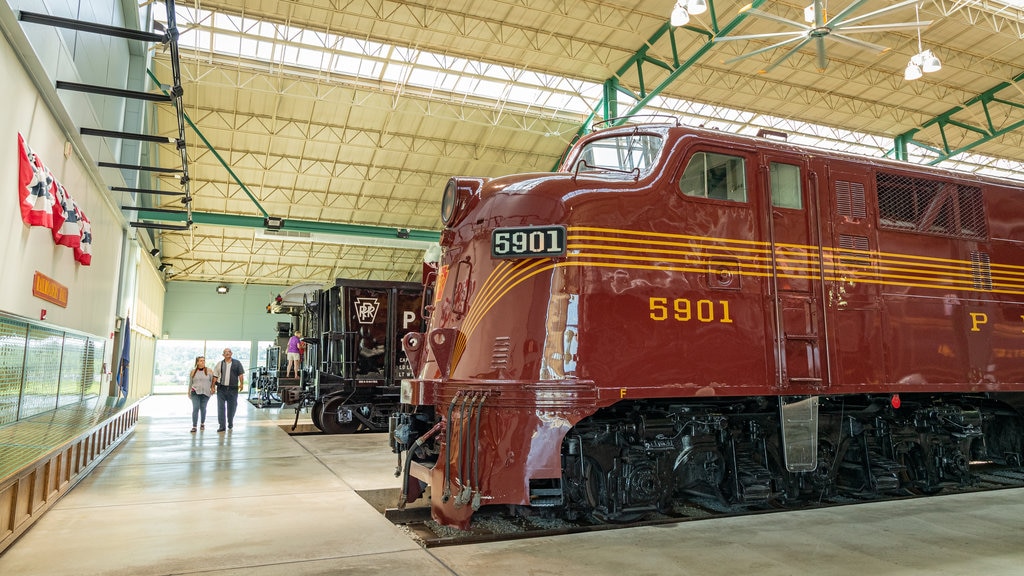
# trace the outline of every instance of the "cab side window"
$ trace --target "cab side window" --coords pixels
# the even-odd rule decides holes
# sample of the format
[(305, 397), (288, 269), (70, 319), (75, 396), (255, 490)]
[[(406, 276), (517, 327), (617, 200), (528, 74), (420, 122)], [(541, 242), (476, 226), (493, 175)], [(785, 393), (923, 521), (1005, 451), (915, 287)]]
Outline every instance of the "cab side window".
[(747, 202), (747, 194), (745, 161), (742, 157), (706, 152), (698, 152), (692, 156), (679, 183), (680, 192), (688, 196), (737, 202)]
[(802, 201), (800, 167), (793, 165), (776, 162), (771, 162), (769, 170), (770, 174), (771, 193), (773, 206), (792, 209), (802, 209)]

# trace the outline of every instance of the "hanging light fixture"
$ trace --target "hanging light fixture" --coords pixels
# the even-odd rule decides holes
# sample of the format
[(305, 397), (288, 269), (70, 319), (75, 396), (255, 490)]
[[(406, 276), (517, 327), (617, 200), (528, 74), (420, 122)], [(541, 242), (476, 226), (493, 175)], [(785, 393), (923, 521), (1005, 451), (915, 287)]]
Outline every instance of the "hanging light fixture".
[(690, 18), (689, 12), (686, 10), (685, 0), (677, 0), (671, 13), (670, 20), (671, 26), (675, 27), (684, 26), (689, 22)]
[(904, 76), (905, 80), (910, 81), (918, 79), (922, 77), (923, 73), (921, 67), (915, 62), (916, 56), (913, 56), (907, 65)]
[[(929, 50), (923, 50), (920, 29), (919, 27), (917, 31), (919, 52), (912, 56), (906, 67), (904, 76), (905, 80), (910, 81), (918, 79), (922, 77), (924, 73), (929, 73), (941, 70), (941, 61)], [(915, 13), (919, 23), (919, 8), (915, 3)]]
[(930, 50), (926, 50), (921, 53), (922, 59), (922, 71), (925, 73), (935, 72), (941, 70), (941, 62)]
[(689, 23), (690, 15), (698, 15), (707, 12), (708, 8), (706, 0), (676, 0), (670, 18), (670, 22), (671, 26), (676, 27), (683, 26)]

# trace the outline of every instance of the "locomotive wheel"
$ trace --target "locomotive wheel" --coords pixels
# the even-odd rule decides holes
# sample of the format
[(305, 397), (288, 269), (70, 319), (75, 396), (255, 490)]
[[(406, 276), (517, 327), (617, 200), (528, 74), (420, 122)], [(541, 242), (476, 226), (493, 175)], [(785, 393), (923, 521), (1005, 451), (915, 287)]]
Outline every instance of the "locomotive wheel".
[(323, 402), (321, 399), (317, 399), (313, 404), (311, 411), (311, 418), (313, 423), (315, 427), (321, 431), (325, 431), (321, 422), (320, 416), (323, 406)]
[(323, 402), (320, 417), (323, 432), (330, 434), (347, 434), (356, 432), (359, 427), (359, 422), (355, 421), (344, 423), (338, 421), (337, 416), (337, 409), (344, 404), (344, 400), (341, 396), (330, 398)]
[(600, 523), (621, 524), (634, 522), (645, 516), (645, 512), (609, 514), (605, 506), (609, 499), (609, 495), (607, 491), (607, 474), (596, 460), (587, 457), (584, 466), (584, 483), (583, 487), (586, 503), (589, 508), (587, 514), (593, 522)]
[(901, 480), (906, 488), (911, 492), (918, 495), (935, 495), (941, 491), (943, 487), (934, 481), (934, 474), (928, 468), (923, 450), (919, 446), (904, 455), (902, 462), (904, 469)]

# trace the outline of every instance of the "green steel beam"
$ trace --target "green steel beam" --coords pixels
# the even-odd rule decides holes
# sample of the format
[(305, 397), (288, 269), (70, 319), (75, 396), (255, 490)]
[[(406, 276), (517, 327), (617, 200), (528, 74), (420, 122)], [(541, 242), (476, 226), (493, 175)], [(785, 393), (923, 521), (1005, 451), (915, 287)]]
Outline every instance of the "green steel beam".
[[(192, 121), (187, 114), (183, 113), (184, 119), (214, 156), (226, 170), (229, 174), (242, 189), (261, 213), (266, 217), (270, 216), (247, 187), (233, 171), (228, 164)], [(161, 90), (166, 95), (170, 96), (168, 92), (162, 88), (163, 84), (158, 80), (152, 70), (147, 70), (147, 73), (152, 80)]]
[[(911, 143), (936, 153), (937, 157), (928, 163), (932, 166), (1024, 126), (1024, 119), (997, 129), (992, 120), (990, 104), (995, 103), (1019, 109), (1024, 109), (1024, 104), (997, 97), (997, 93), (1024, 80), (1024, 71), (1008, 82), (1003, 82), (983, 92), (967, 101), (963, 105), (957, 106), (929, 120), (918, 127), (897, 136), (894, 141), (894, 148), (888, 152), (899, 160), (908, 161), (907, 145)], [(955, 127), (976, 134), (976, 138), (955, 149), (949, 145), (946, 131), (946, 127)], [(942, 148), (935, 148), (914, 139), (920, 131), (931, 127), (937, 127), (942, 141)], [(984, 117), (984, 123), (954, 119), (953, 115), (966, 111), (964, 117), (978, 117), (979, 107)]]
[[(350, 224), (284, 219), (281, 230), (394, 240), (399, 239), (414, 242), (438, 242), (441, 234), (435, 231)], [(265, 228), (264, 217), (216, 213), (192, 212), (192, 222), (198, 224), (259, 229)], [(139, 208), (136, 216), (140, 220), (159, 222), (185, 222), (183, 213), (173, 214), (153, 211)]]
[[(689, 69), (713, 47), (717, 38), (726, 36), (748, 17), (748, 10), (762, 6), (768, 0), (755, 0), (725, 25), (719, 29), (716, 9), (713, 0), (708, 0), (711, 31), (689, 26), (679, 27), (708, 37), (707, 42), (685, 60), (681, 60), (675, 37), (676, 29), (667, 21), (655, 31), (645, 44), (618, 69), (615, 74), (604, 82), (602, 98), (578, 130), (552, 170), (556, 170), (577, 140), (591, 130), (595, 119), (599, 116), (606, 120), (617, 118), (610, 126), (623, 124), (631, 116), (637, 113)], [(666, 37), (670, 43), (672, 62), (665, 62), (647, 55), (650, 48)], [(669, 72), (668, 78), (653, 86), (648, 86), (644, 77), (644, 65), (660, 68)], [(635, 68), (639, 83), (637, 93), (622, 87), (620, 80), (625, 74)], [(626, 113), (619, 114), (616, 93), (624, 94), (637, 102)]]

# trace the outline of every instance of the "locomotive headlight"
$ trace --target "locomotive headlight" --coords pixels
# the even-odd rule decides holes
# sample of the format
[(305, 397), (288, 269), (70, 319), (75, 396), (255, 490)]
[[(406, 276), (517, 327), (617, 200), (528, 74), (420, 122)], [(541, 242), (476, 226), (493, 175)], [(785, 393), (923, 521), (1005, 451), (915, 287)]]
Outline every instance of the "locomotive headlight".
[(479, 200), (479, 191), (487, 179), (479, 178), (453, 177), (447, 183), (443, 193), (441, 211), (442, 222), (447, 228), (456, 225), (465, 215), (471, 211), (475, 202)]
[(443, 193), (441, 209), (441, 216), (443, 224), (448, 225), (451, 223), (456, 211), (457, 197), (458, 188), (456, 180), (453, 178), (448, 181)]

